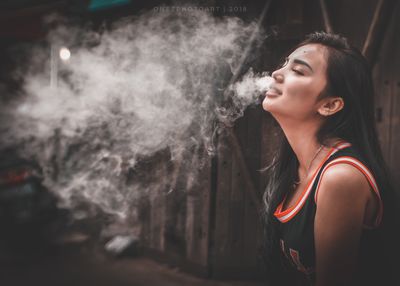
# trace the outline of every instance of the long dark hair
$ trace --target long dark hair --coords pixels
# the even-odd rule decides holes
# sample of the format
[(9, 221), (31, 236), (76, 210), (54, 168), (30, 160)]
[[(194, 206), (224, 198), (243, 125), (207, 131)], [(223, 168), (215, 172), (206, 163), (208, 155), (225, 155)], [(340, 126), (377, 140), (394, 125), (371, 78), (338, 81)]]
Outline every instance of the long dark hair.
[[(389, 220), (395, 217), (394, 210), (395, 195), (391, 186), (389, 177), (378, 140), (374, 119), (374, 89), (371, 69), (367, 61), (359, 50), (351, 46), (345, 38), (338, 35), (321, 32), (316, 32), (307, 36), (295, 49), (306, 44), (321, 44), (327, 48), (327, 85), (319, 96), (320, 100), (325, 97), (336, 96), (342, 97), (345, 104), (343, 109), (332, 116), (328, 117), (317, 133), (317, 138), (320, 144), (324, 144), (325, 140), (332, 138), (340, 138), (351, 143), (364, 159), (377, 180), (380, 190), (384, 205), (383, 228), (386, 224), (388, 229), (396, 227)], [(298, 161), (291, 147), (282, 132), (280, 148), (273, 162), (267, 171), (268, 183), (264, 194), (265, 214), (265, 250), (267, 267), (271, 270), (268, 274), (273, 281), (273, 275), (277, 273), (276, 267), (281, 260), (278, 246), (277, 229), (278, 223), (273, 214), (278, 205), (297, 179)]]

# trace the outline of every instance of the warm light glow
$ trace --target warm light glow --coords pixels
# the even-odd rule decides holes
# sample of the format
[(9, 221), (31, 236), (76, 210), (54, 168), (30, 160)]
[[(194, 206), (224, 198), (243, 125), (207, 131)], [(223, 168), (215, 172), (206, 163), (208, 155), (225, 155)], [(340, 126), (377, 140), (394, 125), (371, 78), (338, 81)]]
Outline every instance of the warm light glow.
[(59, 52), (59, 57), (60, 55), (61, 60), (66, 61), (70, 59), (71, 55), (71, 53), (69, 49), (65, 47), (62, 47)]

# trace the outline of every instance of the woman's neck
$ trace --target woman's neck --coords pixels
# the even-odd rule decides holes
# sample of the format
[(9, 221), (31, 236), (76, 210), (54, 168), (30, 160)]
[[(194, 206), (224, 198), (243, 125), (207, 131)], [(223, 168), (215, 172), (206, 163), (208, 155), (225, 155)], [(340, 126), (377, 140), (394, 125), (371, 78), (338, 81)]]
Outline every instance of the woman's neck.
[(317, 139), (317, 133), (320, 127), (320, 124), (316, 124), (314, 120), (309, 122), (295, 123), (290, 124), (289, 122), (285, 124), (285, 123), (280, 122), (281, 127), (298, 160), (299, 164), (299, 177), (307, 176), (309, 171), (314, 163), (318, 160), (320, 154), (316, 154), (317, 152), (321, 154), (323, 150), (319, 150), (321, 146)]

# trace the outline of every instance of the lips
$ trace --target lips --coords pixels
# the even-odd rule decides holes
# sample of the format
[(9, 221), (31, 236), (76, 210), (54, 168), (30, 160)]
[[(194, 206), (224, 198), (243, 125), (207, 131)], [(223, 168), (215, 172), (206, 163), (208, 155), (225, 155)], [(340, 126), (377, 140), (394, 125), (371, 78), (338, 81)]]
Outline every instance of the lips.
[(281, 90), (280, 90), (274, 86), (270, 86), (270, 89), (266, 92), (266, 96), (278, 96), (282, 94)]

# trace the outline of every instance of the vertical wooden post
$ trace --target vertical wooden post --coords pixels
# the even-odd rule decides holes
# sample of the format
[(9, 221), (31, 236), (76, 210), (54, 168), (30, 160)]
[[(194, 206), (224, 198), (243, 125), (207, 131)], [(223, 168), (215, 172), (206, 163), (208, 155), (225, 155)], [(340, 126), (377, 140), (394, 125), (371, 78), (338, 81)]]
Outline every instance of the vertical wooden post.
[(362, 51), (363, 55), (367, 58), (372, 68), (376, 62), (377, 57), (384, 38), (385, 33), (395, 10), (395, 4), (398, 2), (394, 0), (380, 0), (377, 5), (364, 45)]
[(329, 33), (333, 33), (334, 32), (332, 26), (329, 15), (327, 7), (326, 2), (325, 0), (320, 0), (320, 4), (321, 10), (323, 17), (325, 31)]

